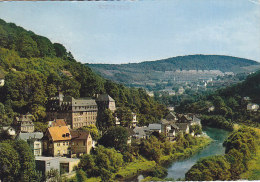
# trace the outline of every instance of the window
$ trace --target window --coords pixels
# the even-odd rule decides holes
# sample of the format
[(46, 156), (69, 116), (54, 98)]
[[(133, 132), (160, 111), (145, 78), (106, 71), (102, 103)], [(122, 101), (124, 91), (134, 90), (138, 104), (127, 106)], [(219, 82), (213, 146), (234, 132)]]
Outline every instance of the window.
[(63, 146), (65, 146), (65, 142), (63, 142)]
[(85, 140), (84, 142), (83, 140), (83, 146), (87, 145), (86, 144)]
[(60, 146), (60, 143), (57, 143), (57, 146)]

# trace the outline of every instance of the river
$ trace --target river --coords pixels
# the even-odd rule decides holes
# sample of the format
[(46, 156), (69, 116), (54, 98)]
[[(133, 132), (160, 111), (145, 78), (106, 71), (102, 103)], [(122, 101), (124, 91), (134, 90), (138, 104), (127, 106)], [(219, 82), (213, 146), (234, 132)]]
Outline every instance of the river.
[(222, 145), (224, 141), (227, 137), (229, 133), (229, 132), (225, 130), (207, 127), (203, 128), (203, 131), (206, 132), (209, 137), (213, 139), (213, 142), (205, 148), (196, 154), (191, 157), (187, 159), (175, 162), (168, 168), (168, 173), (167, 178), (173, 178), (176, 180), (180, 178), (181, 179), (185, 178), (185, 174), (200, 158), (215, 155), (219, 155), (224, 154), (225, 150), (225, 149)]

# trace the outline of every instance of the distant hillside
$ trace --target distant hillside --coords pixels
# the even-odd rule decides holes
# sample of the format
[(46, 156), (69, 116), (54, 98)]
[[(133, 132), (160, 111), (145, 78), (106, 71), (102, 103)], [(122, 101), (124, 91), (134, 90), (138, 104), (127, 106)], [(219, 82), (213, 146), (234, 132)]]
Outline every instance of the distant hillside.
[(18, 113), (25, 113), (29, 112), (33, 114), (37, 121), (45, 121), (47, 99), (56, 95), (60, 89), (66, 96), (72, 96), (76, 98), (81, 97), (93, 97), (97, 94), (102, 93), (107, 93), (114, 98), (118, 107), (130, 112), (137, 112), (139, 123), (154, 122), (162, 118), (167, 112), (166, 107), (159, 104), (149, 97), (143, 89), (128, 88), (122, 85), (103, 78), (92, 71), (89, 67), (82, 64), (74, 59), (71, 53), (67, 51), (63, 45), (58, 43), (53, 43), (47, 38), (36, 34), (12, 23), (8, 23), (0, 19), (0, 72), (5, 78), (5, 82), (4, 86), (0, 87), (0, 125), (8, 125), (13, 120), (9, 119), (3, 120), (3, 115), (7, 118), (11, 118)]
[(257, 62), (252, 60), (234, 57), (229, 56), (213, 55), (191, 55), (189, 56), (182, 56), (176, 57), (155, 61), (150, 61), (138, 63), (122, 64), (88, 64), (93, 70), (105, 77), (119, 82), (126, 83), (130, 83), (142, 81), (157, 80), (161, 80), (166, 79), (164, 75), (165, 71), (188, 70), (219, 70), (222, 72), (232, 72), (237, 73), (254, 71), (259, 68), (260, 68), (260, 64)]
[(253, 101), (259, 104), (260, 104), (260, 71), (257, 71), (256, 73), (249, 75), (246, 79), (246, 80), (241, 83), (222, 89), (219, 92), (219, 94), (224, 97), (228, 97), (236, 95), (238, 95), (242, 97), (244, 97), (248, 96), (253, 99)]

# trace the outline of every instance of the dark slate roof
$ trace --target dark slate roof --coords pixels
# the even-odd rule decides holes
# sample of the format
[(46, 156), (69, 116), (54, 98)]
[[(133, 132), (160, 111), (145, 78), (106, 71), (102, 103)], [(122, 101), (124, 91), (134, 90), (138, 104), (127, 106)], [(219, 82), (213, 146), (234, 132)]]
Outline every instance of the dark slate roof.
[(166, 117), (167, 120), (172, 120), (176, 119), (176, 115), (174, 113), (170, 112)]
[(156, 123), (154, 124), (149, 124), (148, 128), (150, 129), (148, 130), (161, 130), (161, 124)]
[(29, 139), (34, 138), (38, 139), (42, 139), (43, 135), (43, 133), (41, 132), (34, 132), (32, 133), (19, 133), (16, 137), (16, 139), (19, 139), (27, 141)]
[(114, 102), (115, 100), (107, 94), (100, 94), (97, 99), (97, 101), (107, 101)]
[(189, 125), (188, 123), (176, 123), (177, 127), (178, 126), (180, 130), (185, 131)]
[(64, 97), (64, 99), (62, 103), (62, 104), (66, 105), (75, 106), (91, 106), (95, 105), (95, 106), (97, 105), (94, 99), (88, 98), (83, 98), (75, 99), (72, 97)]

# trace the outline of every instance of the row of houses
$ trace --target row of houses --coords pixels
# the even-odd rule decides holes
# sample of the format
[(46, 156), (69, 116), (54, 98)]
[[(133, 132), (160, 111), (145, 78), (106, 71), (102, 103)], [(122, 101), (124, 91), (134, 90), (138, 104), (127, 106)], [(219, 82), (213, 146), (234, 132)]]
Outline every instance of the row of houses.
[(190, 126), (196, 124), (201, 126), (201, 123), (199, 118), (192, 114), (179, 114), (171, 112), (165, 117), (167, 118), (163, 119), (158, 123), (154, 123), (150, 124), (147, 126), (140, 127), (136, 127), (133, 129), (133, 133), (132, 137), (138, 139), (145, 139), (149, 137), (153, 132), (156, 132), (165, 134), (165, 135), (169, 141), (174, 141), (177, 134), (180, 133), (190, 133)]

